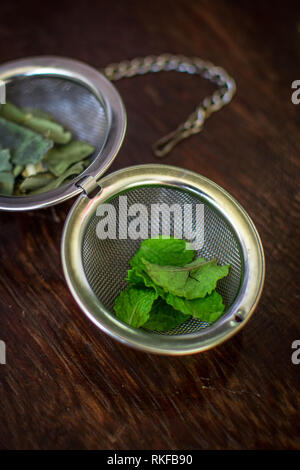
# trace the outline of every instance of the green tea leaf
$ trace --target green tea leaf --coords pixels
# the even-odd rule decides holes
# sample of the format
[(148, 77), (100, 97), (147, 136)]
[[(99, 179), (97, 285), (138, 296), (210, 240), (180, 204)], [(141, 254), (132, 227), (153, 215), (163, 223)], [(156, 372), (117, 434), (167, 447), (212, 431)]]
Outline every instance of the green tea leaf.
[(12, 121), (18, 124), (22, 124), (25, 118), (26, 114), (22, 110), (11, 103), (7, 102), (6, 103), (1, 105), (0, 110), (0, 115), (4, 118), (10, 121)]
[(66, 144), (71, 141), (72, 136), (71, 132), (64, 130), (62, 126), (54, 122), (41, 118), (35, 117), (31, 115), (31, 118), (27, 117), (26, 121), (22, 124), (29, 128), (58, 144)]
[(47, 168), (43, 165), (43, 162), (39, 162), (35, 164), (33, 164), (31, 163), (26, 165), (25, 168), (22, 173), (22, 176), (25, 178), (36, 175), (36, 174), (43, 173), (47, 172)]
[(144, 240), (141, 244), (139, 249), (135, 256), (130, 261), (131, 267), (138, 267), (143, 269), (144, 267), (143, 259), (152, 263), (160, 265), (173, 265), (182, 266), (191, 262), (195, 256), (195, 252), (185, 240), (177, 239), (171, 237), (169, 238), (156, 238)]
[(216, 287), (218, 280), (226, 276), (229, 270), (229, 266), (217, 266), (217, 260), (207, 261), (203, 258), (198, 258), (198, 259), (183, 267), (173, 266), (161, 266), (144, 260), (146, 271), (154, 283), (163, 288), (165, 292), (168, 292), (177, 296), (183, 297), (190, 299), (202, 298), (211, 293)]
[(154, 301), (157, 297), (157, 293), (152, 289), (142, 289), (134, 287), (127, 287), (125, 290), (121, 291), (115, 301), (114, 308), (117, 318), (122, 321), (135, 328), (138, 328), (147, 322)]
[(6, 119), (33, 130), (33, 131), (38, 133), (58, 144), (65, 144), (70, 142), (72, 136), (70, 132), (64, 131), (63, 127), (59, 124), (51, 120), (45, 118), (45, 113), (43, 113), (43, 117), (37, 115), (37, 113), (27, 112), (19, 108), (12, 103), (7, 102), (7, 103), (2, 105), (0, 109), (0, 115)]
[(0, 171), (3, 172), (10, 171), (12, 170), (11, 155), (9, 149), (4, 149), (0, 150)]
[(85, 142), (78, 141), (74, 141), (66, 145), (59, 147), (55, 147), (48, 152), (44, 160), (44, 161), (48, 168), (55, 176), (59, 176), (63, 174), (72, 164), (83, 160), (94, 152), (95, 148)]
[(57, 188), (61, 186), (65, 180), (66, 180), (71, 176), (75, 176), (83, 172), (83, 171), (86, 167), (88, 163), (83, 161), (84, 162), (80, 162), (76, 163), (71, 167), (62, 175), (61, 176), (50, 181), (47, 185), (42, 187), (39, 189), (30, 192), (31, 195), (33, 195), (52, 190)]
[(24, 168), (24, 166), (22, 165), (15, 165), (13, 169), (13, 174), (15, 177), (19, 176), (22, 172)]
[(16, 165), (25, 165), (28, 163), (35, 163), (39, 162), (53, 145), (52, 141), (46, 139), (32, 131), (0, 117), (0, 145), (4, 148), (9, 148), (12, 156), (12, 162)]
[(55, 177), (52, 174), (48, 173), (43, 173), (35, 175), (25, 178), (19, 186), (19, 188), (18, 188), (21, 193), (25, 193), (29, 191), (32, 191), (37, 190), (46, 186), (52, 181), (53, 181)]
[(28, 107), (23, 107), (22, 110), (26, 115), (30, 114), (34, 116), (35, 117), (45, 119), (49, 121), (55, 121), (54, 117), (49, 113), (42, 110), (38, 108)]
[(0, 194), (5, 195), (11, 195), (13, 194), (14, 184), (14, 176), (12, 173), (8, 172), (0, 172)]
[(186, 321), (190, 317), (176, 310), (161, 299), (157, 299), (154, 303), (152, 308), (150, 312), (149, 318), (145, 324), (143, 324), (143, 328), (150, 329), (148, 330), (165, 331), (170, 330), (180, 325)]

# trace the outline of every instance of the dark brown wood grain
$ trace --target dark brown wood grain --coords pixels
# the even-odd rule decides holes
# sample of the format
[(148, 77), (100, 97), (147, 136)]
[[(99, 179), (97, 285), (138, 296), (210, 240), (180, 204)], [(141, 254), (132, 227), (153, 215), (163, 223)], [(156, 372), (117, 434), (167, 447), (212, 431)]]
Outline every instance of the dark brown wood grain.
[[(300, 447), (299, 404), (300, 367), (291, 363), (292, 341), (300, 339), (299, 274), (299, 164), (300, 144), (299, 125), (300, 107), (291, 103), (291, 82), (300, 78), (299, 61), (300, 15), (299, 2), (193, 1), (167, 0), (79, 3), (62, 0), (53, 5), (30, 0), (21, 4), (17, 15), (15, 2), (3, 0), (0, 9), (0, 61), (42, 54), (69, 56), (99, 67), (114, 61), (167, 51), (201, 57), (225, 68), (237, 81), (238, 91), (234, 101), (207, 122), (202, 133), (178, 145), (163, 162), (194, 170), (216, 181), (236, 197), (255, 221), (264, 245), (267, 271), (264, 293), (254, 316), (239, 334), (214, 350), (193, 356), (172, 358), (149, 355), (129, 349), (96, 330), (76, 305), (64, 281), (60, 258), (60, 243), (63, 225), (72, 201), (51, 209), (21, 214), (0, 212), (0, 338), (7, 344), (7, 364), (0, 367), (0, 448), (6, 449), (295, 449)], [(213, 87), (201, 79), (174, 73), (125, 80), (117, 84), (128, 111), (128, 130), (126, 140), (110, 171), (133, 164), (156, 161), (151, 152), (151, 144), (182, 121)]]

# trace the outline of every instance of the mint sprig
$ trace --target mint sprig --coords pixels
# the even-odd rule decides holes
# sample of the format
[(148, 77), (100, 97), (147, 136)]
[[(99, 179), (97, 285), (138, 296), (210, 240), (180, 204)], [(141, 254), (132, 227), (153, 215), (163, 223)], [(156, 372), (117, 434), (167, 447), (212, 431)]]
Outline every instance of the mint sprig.
[(230, 265), (219, 266), (216, 259), (210, 260), (203, 258), (195, 258), (195, 251), (183, 240), (172, 238), (157, 238), (143, 241), (138, 251), (129, 262), (131, 267), (128, 271), (127, 277), (128, 287), (120, 293), (115, 302), (114, 308), (118, 319), (136, 328), (142, 327), (149, 330), (164, 331), (177, 327), (192, 317), (208, 323), (214, 323), (224, 313), (225, 307), (222, 297), (216, 290), (218, 281), (229, 274)]

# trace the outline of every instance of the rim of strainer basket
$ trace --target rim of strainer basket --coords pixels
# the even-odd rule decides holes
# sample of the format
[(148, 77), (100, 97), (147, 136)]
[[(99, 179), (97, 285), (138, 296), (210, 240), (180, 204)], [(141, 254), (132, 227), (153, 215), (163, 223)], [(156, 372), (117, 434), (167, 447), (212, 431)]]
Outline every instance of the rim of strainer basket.
[[(99, 181), (100, 191), (93, 199), (89, 199), (86, 195), (82, 195), (77, 199), (68, 215), (63, 232), (61, 250), (63, 269), (66, 280), (72, 294), (79, 306), (88, 318), (99, 328), (115, 339), (125, 344), (147, 352), (174, 355), (182, 355), (200, 352), (211, 348), (223, 342), (232, 336), (243, 327), (252, 315), (262, 293), (265, 274), (265, 264), (262, 244), (257, 231), (250, 217), (239, 203), (225, 190), (214, 182), (199, 174), (181, 168), (158, 164), (148, 164), (128, 167), (110, 174)], [(120, 321), (101, 304), (92, 290), (85, 276), (82, 257), (82, 242), (87, 225), (97, 206), (122, 192), (139, 187), (157, 185), (157, 184), (184, 190), (199, 196), (222, 215), (230, 226), (238, 240), (244, 260), (244, 276), (241, 288), (235, 300), (226, 313), (213, 325), (197, 332), (177, 336), (161, 335), (132, 328)]]
[(91, 164), (83, 172), (68, 183), (52, 191), (32, 196), (6, 196), (0, 195), (0, 210), (13, 211), (23, 211), (44, 208), (60, 203), (79, 194), (83, 191), (77, 184), (83, 179), (89, 176), (97, 179), (105, 172), (112, 163), (122, 144), (125, 134), (127, 121), (125, 107), (117, 90), (105, 76), (92, 67), (79, 61), (63, 57), (51, 56), (37, 56), (8, 62), (0, 66), (0, 80), (8, 83), (13, 80), (37, 76), (48, 78), (61, 78), (70, 80), (87, 88), (98, 99), (105, 110), (108, 123), (108, 131), (103, 145)]

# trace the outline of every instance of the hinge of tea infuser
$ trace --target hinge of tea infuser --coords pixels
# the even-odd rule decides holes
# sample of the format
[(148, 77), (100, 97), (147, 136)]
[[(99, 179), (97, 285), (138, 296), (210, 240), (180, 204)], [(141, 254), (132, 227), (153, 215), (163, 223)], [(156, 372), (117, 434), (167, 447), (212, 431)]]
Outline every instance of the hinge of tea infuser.
[(96, 179), (92, 176), (86, 176), (80, 180), (76, 183), (76, 186), (81, 188), (86, 196), (90, 198), (91, 199), (100, 193), (102, 189), (101, 188)]
[(148, 73), (155, 73), (165, 71), (170, 71), (185, 72), (189, 74), (195, 74), (217, 85), (218, 89), (210, 96), (207, 96), (196, 108), (183, 124), (179, 125), (176, 130), (163, 137), (153, 145), (153, 152), (158, 157), (164, 157), (177, 143), (186, 138), (201, 131), (206, 120), (211, 114), (219, 110), (231, 101), (236, 91), (236, 85), (234, 79), (222, 68), (196, 57), (189, 58), (184, 56), (169, 54), (163, 54), (158, 56), (139, 57), (132, 60), (126, 60), (119, 63), (114, 63), (107, 66), (102, 71), (109, 80), (114, 81)]

